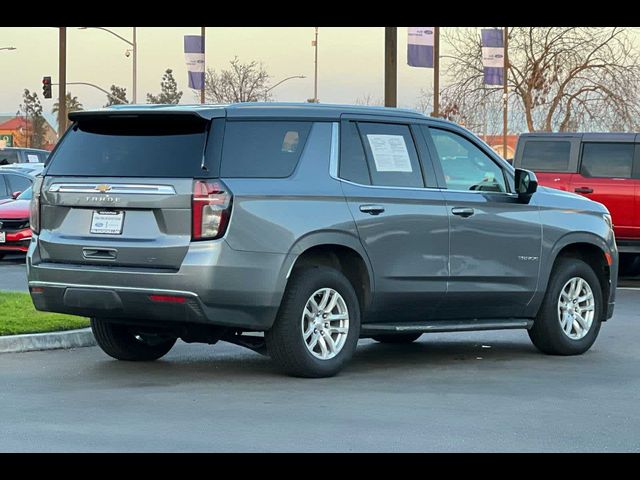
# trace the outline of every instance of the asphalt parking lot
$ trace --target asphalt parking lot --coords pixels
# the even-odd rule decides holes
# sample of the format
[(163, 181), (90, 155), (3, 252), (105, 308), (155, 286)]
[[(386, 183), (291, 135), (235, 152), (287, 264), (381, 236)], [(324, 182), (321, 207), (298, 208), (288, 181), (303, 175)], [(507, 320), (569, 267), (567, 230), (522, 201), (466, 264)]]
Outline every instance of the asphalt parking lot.
[(640, 290), (620, 288), (615, 317), (604, 326), (594, 347), (581, 357), (549, 357), (536, 352), (524, 331), (424, 335), (416, 344), (405, 346), (382, 345), (363, 339), (350, 366), (336, 378), (307, 380), (284, 377), (275, 371), (268, 358), (226, 343), (212, 346), (179, 344), (162, 360), (152, 363), (125, 363), (111, 360), (96, 347), (72, 350), (0, 355), (0, 452), (24, 452), (239, 451), (316, 452), (439, 451), (484, 451), (640, 452), (640, 309)]
[(28, 291), (26, 277), (25, 254), (17, 255), (10, 254), (0, 259), (0, 291), (4, 290), (13, 291)]

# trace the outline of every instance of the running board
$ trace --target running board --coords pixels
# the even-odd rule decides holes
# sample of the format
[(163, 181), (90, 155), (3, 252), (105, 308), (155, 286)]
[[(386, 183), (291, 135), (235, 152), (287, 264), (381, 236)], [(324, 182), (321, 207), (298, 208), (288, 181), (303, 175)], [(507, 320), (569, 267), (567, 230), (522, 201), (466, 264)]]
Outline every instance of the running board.
[(470, 320), (438, 320), (415, 323), (396, 323), (392, 324), (384, 323), (364, 324), (361, 328), (362, 334), (369, 335), (388, 333), (443, 332), (477, 331), (488, 330), (517, 329), (530, 329), (533, 324), (533, 319), (508, 319), (504, 320), (488, 319), (474, 319)]

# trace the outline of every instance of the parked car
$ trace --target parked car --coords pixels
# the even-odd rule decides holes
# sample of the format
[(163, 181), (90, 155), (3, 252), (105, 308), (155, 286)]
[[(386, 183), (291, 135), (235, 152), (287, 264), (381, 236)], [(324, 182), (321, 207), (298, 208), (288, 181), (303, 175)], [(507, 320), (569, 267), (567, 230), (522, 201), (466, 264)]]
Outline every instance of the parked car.
[(30, 204), (32, 196), (32, 189), (30, 186), (14, 200), (0, 205), (0, 259), (9, 253), (26, 253), (32, 234), (29, 224)]
[(0, 165), (31, 163), (44, 163), (48, 157), (50, 152), (46, 150), (30, 148), (16, 147), (0, 147)]
[(16, 164), (4, 165), (0, 166), (0, 172), (15, 171), (21, 173), (25, 173), (31, 176), (39, 175), (44, 169), (44, 163), (29, 163), (27, 164)]
[(630, 133), (533, 133), (520, 135), (515, 156), (515, 167), (533, 170), (542, 185), (576, 193), (605, 205), (611, 213), (619, 252), (621, 253), (621, 273), (640, 274), (640, 263), (637, 258), (640, 254), (640, 134)]
[(370, 107), (275, 103), (219, 106), (125, 106), (69, 114), (73, 125), (51, 156), (44, 172), (35, 182), (31, 211), (32, 240), (27, 257), (28, 284), (36, 309), (88, 316), (97, 342), (108, 355), (121, 360), (154, 360), (168, 353), (178, 337), (187, 342), (231, 342), (268, 354), (283, 371), (296, 376), (319, 377), (334, 375), (352, 358), (359, 337), (387, 343), (410, 343), (425, 333), (525, 328), (534, 344), (547, 354), (572, 355), (587, 351), (614, 309), (618, 254), (609, 213), (603, 205), (574, 194), (538, 186), (534, 173), (512, 167), (470, 132), (457, 125), (407, 110)]
[(35, 177), (29, 173), (15, 169), (4, 169), (0, 168), (0, 204), (16, 199), (20, 194), (31, 186)]

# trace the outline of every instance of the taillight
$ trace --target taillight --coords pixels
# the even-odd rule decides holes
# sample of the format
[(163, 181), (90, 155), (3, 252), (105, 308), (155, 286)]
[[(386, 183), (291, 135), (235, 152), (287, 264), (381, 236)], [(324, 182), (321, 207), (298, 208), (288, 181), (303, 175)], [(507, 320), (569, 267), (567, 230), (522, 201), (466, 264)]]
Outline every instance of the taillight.
[(42, 181), (42, 177), (37, 177), (33, 184), (32, 189), (32, 198), (30, 202), (30, 208), (29, 221), (31, 230), (37, 235), (40, 231), (40, 201)]
[(231, 212), (232, 195), (228, 188), (220, 181), (195, 180), (193, 188), (192, 211), (192, 240), (205, 240), (216, 239), (222, 237), (226, 230)]

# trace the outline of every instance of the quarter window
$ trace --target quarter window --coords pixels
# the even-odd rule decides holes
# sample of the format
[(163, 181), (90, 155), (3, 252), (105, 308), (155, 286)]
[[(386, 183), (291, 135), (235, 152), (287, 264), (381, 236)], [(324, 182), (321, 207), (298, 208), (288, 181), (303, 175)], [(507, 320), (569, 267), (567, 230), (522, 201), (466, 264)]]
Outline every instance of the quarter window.
[(486, 154), (470, 141), (458, 134), (449, 131), (433, 128), (429, 128), (435, 145), (445, 178), (447, 189), (496, 192), (506, 192), (505, 178), (502, 169)]
[(362, 143), (365, 149), (372, 184), (379, 186), (424, 187), (424, 181), (417, 153), (409, 127), (405, 125), (368, 123), (358, 123)]
[(568, 172), (569, 168), (571, 143), (568, 141), (532, 141), (530, 140), (525, 143), (522, 156), (522, 168), (530, 169), (534, 171), (551, 172)]
[(270, 121), (231, 121), (226, 123), (223, 147), (221, 170), (221, 177), (254, 178), (281, 178), (291, 176), (297, 164), (312, 126), (312, 122)]
[(625, 143), (583, 143), (581, 174), (586, 177), (630, 178), (632, 170), (635, 144)]

